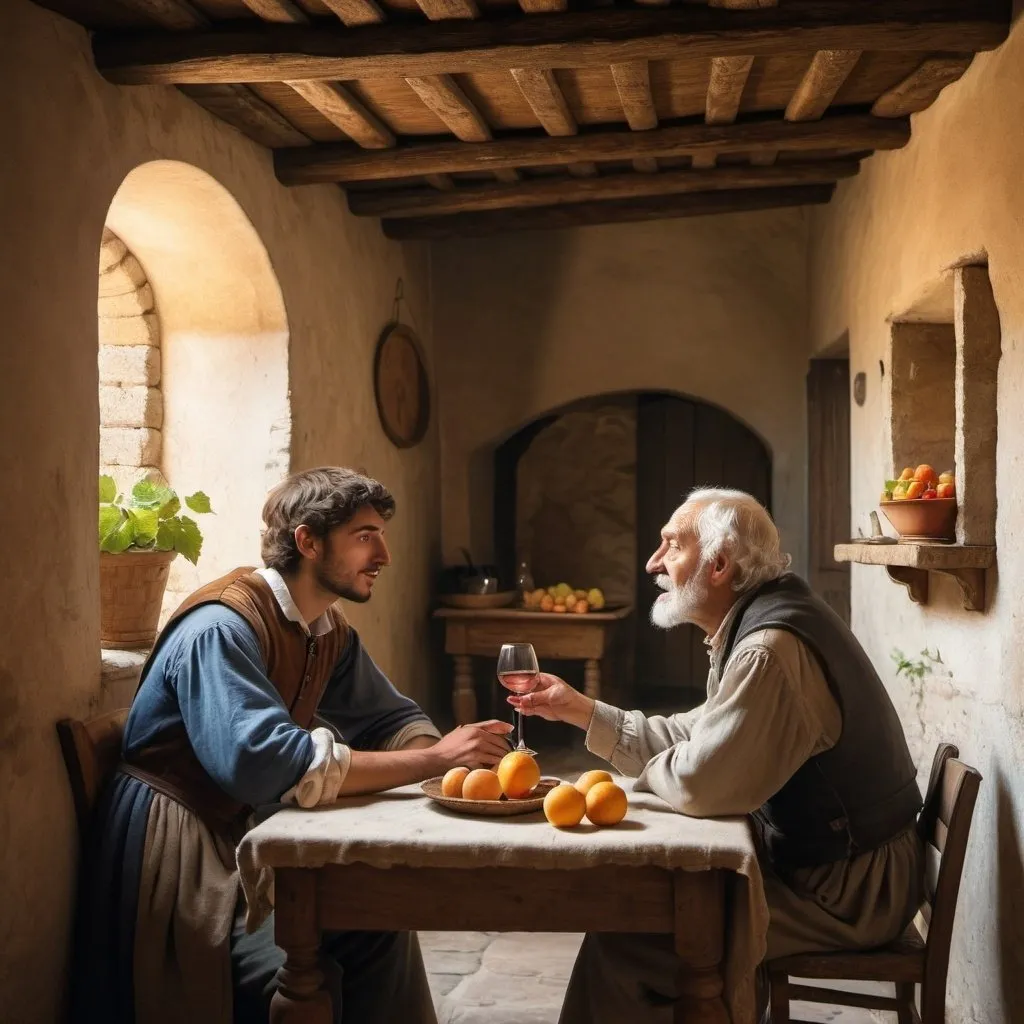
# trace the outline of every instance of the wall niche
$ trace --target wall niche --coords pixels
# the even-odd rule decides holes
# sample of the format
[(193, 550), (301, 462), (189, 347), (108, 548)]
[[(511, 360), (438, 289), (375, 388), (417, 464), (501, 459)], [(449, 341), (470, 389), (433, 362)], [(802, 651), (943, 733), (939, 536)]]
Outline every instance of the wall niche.
[(958, 504), (956, 543), (905, 542), (884, 545), (844, 544), (836, 546), (836, 560), (883, 565), (892, 579), (905, 587), (913, 602), (928, 603), (930, 573), (941, 573), (957, 580), (965, 610), (984, 611), (986, 570), (995, 566), (997, 406), (997, 384), (1001, 345), (1000, 323), (986, 264), (974, 263), (955, 266), (930, 288), (917, 306), (891, 321), (887, 394), (890, 477), (905, 467), (927, 462), (937, 470), (954, 469)]

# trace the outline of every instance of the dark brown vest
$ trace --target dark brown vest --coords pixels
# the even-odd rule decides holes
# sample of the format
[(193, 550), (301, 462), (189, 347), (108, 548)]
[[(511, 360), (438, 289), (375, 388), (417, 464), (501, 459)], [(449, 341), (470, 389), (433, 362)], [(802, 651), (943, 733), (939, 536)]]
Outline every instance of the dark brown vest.
[(799, 638), (816, 658), (842, 713), (842, 732), (834, 747), (807, 760), (786, 783), (751, 816), (760, 847), (774, 867), (781, 871), (839, 861), (876, 848), (893, 839), (912, 824), (922, 803), (916, 773), (899, 717), (872, 663), (846, 624), (796, 574), (788, 573), (742, 597), (723, 650), (723, 667), (736, 644), (744, 637), (764, 629), (784, 629)]
[[(204, 586), (185, 599), (165, 625), (140, 676), (144, 680), (151, 664), (178, 620), (196, 608), (209, 603), (222, 603), (242, 616), (254, 630), (269, 677), (297, 725), (306, 730), (310, 726), (331, 673), (344, 650), (349, 628), (337, 605), (328, 610), (334, 629), (320, 637), (308, 637), (299, 625), (286, 619), (270, 586), (253, 568), (239, 568)], [(234, 839), (251, 809), (230, 797), (208, 776), (193, 751), (183, 728), (163, 734), (157, 741), (135, 753), (121, 768), (193, 810), (211, 829)], [(217, 685), (214, 677), (208, 685)]]

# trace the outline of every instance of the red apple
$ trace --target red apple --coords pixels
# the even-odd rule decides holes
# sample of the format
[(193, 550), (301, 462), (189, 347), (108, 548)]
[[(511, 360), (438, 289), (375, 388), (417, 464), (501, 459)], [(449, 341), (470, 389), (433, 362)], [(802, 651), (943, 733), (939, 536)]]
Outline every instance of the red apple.
[(924, 492), (921, 497), (924, 499), (934, 499), (938, 497), (936, 488), (930, 488)]
[(955, 487), (953, 483), (940, 483), (936, 489), (937, 498), (955, 498)]

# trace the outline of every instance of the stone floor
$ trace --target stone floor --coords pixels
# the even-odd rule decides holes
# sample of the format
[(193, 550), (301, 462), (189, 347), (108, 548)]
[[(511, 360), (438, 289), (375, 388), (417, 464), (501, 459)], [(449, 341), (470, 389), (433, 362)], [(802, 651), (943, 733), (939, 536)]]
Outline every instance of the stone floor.
[[(420, 939), (440, 1024), (557, 1024), (559, 1009), (582, 936), (566, 934), (470, 932), (422, 932)], [(588, 768), (604, 765), (580, 746), (541, 751), (539, 758), (543, 773), (571, 780)], [(794, 1016), (808, 1022), (835, 1024), (867, 1024), (894, 1019), (895, 1015), (872, 1015), (869, 1011), (793, 1003)]]

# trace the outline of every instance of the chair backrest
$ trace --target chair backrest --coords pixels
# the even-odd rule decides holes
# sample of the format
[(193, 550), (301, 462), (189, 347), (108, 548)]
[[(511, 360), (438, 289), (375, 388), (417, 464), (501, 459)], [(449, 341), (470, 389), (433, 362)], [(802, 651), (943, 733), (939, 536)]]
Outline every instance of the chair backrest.
[(953, 925), (974, 808), (982, 777), (978, 771), (958, 760), (959, 750), (951, 744), (940, 744), (934, 758), (926, 797), (917, 827), (925, 844), (925, 902), (914, 922), (926, 941), (924, 977), (921, 996), (921, 1014), (924, 1019), (942, 1019)]
[(87, 720), (63, 719), (57, 723), (57, 731), (72, 791), (80, 835), (84, 835), (93, 810), (100, 793), (121, 759), (122, 740), (129, 709), (121, 709)]

